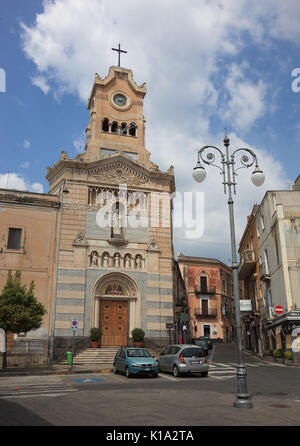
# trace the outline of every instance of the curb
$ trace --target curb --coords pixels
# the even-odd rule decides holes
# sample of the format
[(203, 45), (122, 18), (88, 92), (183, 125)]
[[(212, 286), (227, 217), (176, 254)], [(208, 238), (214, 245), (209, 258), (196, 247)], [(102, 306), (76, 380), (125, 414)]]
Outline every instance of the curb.
[(256, 353), (248, 351), (249, 350), (243, 350), (246, 355), (250, 356), (254, 357), (253, 356), (265, 362), (267, 362), (271, 364), (278, 364), (289, 367), (300, 367), (300, 363), (295, 363), (287, 364), (283, 362), (277, 362), (272, 359), (272, 357), (264, 356), (262, 356)]
[(58, 375), (79, 374), (102, 373), (111, 373), (113, 369), (89, 369), (79, 370), (68, 368), (70, 369), (66, 369), (58, 370), (60, 369), (53, 370), (39, 371), (33, 370), (35, 371), (25, 371), (19, 372), (15, 371), (9, 372), (4, 372), (0, 371), (0, 378), (3, 377), (29, 376), (37, 376)]

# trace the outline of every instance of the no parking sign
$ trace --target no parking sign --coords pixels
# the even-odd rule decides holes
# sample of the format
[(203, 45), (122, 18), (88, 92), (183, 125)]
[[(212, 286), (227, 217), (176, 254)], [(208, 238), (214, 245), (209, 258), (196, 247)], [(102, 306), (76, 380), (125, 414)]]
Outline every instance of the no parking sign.
[(78, 328), (78, 324), (79, 324), (78, 320), (73, 320), (71, 326), (72, 330), (77, 330)]

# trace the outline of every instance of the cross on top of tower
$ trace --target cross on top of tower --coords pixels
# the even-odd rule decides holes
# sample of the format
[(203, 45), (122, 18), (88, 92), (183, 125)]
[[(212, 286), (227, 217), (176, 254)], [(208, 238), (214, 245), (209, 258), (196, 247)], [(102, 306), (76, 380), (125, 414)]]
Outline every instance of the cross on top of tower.
[(126, 53), (128, 52), (120, 49), (120, 44), (119, 42), (118, 48), (113, 48), (111, 49), (118, 52), (118, 65), (120, 68), (120, 53)]

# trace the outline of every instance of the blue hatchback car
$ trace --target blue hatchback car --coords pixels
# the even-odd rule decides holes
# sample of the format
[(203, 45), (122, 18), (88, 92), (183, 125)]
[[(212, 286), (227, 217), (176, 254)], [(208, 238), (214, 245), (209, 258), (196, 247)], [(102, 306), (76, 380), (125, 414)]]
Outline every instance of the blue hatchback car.
[(157, 378), (159, 369), (158, 363), (145, 348), (127, 347), (120, 347), (114, 359), (113, 368), (113, 373), (125, 373), (126, 377), (128, 377), (139, 374), (149, 374)]

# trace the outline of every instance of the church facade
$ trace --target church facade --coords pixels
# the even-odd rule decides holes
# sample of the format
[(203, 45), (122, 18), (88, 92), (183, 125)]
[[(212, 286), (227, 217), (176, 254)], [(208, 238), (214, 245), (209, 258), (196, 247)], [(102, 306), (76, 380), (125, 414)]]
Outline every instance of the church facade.
[[(138, 86), (133, 79), (133, 71), (120, 67), (112, 66), (106, 78), (102, 79), (96, 74), (88, 103), (89, 121), (86, 131), (86, 145), (84, 153), (71, 160), (63, 150), (58, 162), (46, 170), (49, 183), (49, 196), (58, 196), (60, 205), (57, 221), (57, 236), (59, 248), (50, 261), (57, 265), (57, 275), (53, 285), (51, 317), (55, 324), (55, 352), (60, 356), (68, 347), (68, 339), (72, 336), (71, 321), (76, 319), (78, 323), (77, 338), (83, 341), (82, 347), (87, 347), (91, 327), (100, 327), (103, 333), (101, 346), (116, 346), (132, 343), (131, 332), (134, 328), (142, 328), (145, 332), (145, 345), (163, 345), (169, 341), (166, 323), (173, 322), (174, 311), (173, 288), (172, 196), (175, 189), (173, 166), (166, 172), (162, 172), (150, 159), (150, 154), (145, 145), (145, 119), (143, 113), (143, 100), (146, 93), (146, 84)], [(62, 193), (63, 188), (67, 189), (67, 194)], [(51, 334), (50, 322), (47, 329)]]

